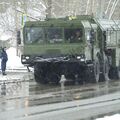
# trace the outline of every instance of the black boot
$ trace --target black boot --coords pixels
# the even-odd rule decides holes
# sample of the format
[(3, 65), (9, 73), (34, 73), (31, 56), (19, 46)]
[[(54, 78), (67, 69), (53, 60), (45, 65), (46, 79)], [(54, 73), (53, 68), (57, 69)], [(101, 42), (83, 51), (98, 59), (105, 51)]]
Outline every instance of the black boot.
[(2, 75), (8, 75), (4, 72), (2, 72)]

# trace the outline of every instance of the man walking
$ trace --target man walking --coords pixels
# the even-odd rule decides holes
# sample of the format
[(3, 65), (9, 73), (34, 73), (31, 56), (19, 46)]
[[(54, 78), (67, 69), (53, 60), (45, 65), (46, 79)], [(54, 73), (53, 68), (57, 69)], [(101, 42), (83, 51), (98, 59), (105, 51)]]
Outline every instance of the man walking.
[(3, 49), (2, 47), (1, 58), (1, 65), (2, 75), (6, 75), (5, 70), (6, 72), (6, 64), (8, 60), (8, 56), (6, 52), (6, 47), (4, 47)]

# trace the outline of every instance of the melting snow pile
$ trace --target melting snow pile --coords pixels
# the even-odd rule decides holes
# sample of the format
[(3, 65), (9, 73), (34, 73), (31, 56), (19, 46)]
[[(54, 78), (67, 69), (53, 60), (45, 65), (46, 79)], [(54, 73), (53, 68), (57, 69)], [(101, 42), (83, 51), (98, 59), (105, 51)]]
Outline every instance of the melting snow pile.
[(19, 69), (17, 68), (21, 69), (26, 68), (22, 65), (21, 60), (21, 58), (17, 56), (16, 55), (16, 48), (12, 47), (6, 50), (6, 51), (8, 55), (7, 69)]
[(106, 116), (103, 118), (99, 118), (95, 120), (120, 120), (120, 114), (116, 114), (112, 116)]

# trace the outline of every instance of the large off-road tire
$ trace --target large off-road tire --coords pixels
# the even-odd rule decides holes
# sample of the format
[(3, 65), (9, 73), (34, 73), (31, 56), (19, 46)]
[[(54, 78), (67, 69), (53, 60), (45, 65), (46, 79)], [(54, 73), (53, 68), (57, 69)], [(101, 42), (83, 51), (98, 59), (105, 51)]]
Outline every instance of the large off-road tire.
[(119, 79), (120, 79), (120, 67), (116, 67), (116, 78)]
[(110, 71), (109, 76), (111, 79), (115, 79), (119, 80), (120, 78), (120, 67), (110, 67)]
[(91, 69), (90, 78), (90, 82), (94, 83), (98, 83), (99, 82), (100, 72), (100, 65), (98, 57), (96, 57), (94, 61), (93, 65)]
[(87, 76), (88, 70), (87, 72), (87, 67), (83, 66), (85, 67), (82, 67), (82, 69), (80, 69), (76, 78), (76, 82), (79, 84), (82, 84), (87, 83), (88, 75)]
[(48, 82), (45, 77), (45, 70), (42, 68), (43, 67), (38, 64), (35, 64), (34, 67), (34, 77), (36, 82), (39, 83), (45, 84), (48, 83)]
[(66, 82), (66, 84), (71, 84), (71, 85), (75, 84), (75, 79), (76, 81), (75, 74), (70, 73), (66, 73), (68, 74), (65, 74)]
[(64, 66), (62, 67), (63, 73), (65, 76), (66, 80), (65, 84), (66, 82), (66, 85), (71, 85), (75, 84), (76, 80), (76, 77), (78, 69), (78, 63), (76, 62), (67, 62), (69, 63), (64, 63)]
[(34, 76), (35, 80), (37, 83), (46, 84), (47, 82), (43, 76), (39, 73), (34, 72)]
[(48, 81), (50, 83), (59, 84), (61, 77), (60, 73), (52, 72), (48, 72), (46, 75), (46, 79), (45, 77), (46, 81)]
[(46, 83), (51, 83), (58, 84), (60, 82), (61, 76), (59, 68), (59, 65), (51, 64), (47, 63), (39, 64), (41, 63), (36, 63), (34, 66), (34, 74), (35, 80), (37, 83), (48, 84)]
[(98, 83), (99, 82), (100, 72), (100, 65), (99, 60), (100, 59), (96, 58), (94, 64), (94, 75), (93, 73), (94, 77), (94, 82)]
[(104, 55), (104, 60), (102, 66), (101, 80), (103, 81), (107, 81), (110, 80), (109, 77), (110, 66), (109, 63), (107, 56)]

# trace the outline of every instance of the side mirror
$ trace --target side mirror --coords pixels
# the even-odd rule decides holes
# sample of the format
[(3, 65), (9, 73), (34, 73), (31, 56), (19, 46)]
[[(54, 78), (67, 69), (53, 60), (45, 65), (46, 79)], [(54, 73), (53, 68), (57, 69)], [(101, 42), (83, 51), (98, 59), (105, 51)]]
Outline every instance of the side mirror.
[(20, 31), (17, 31), (17, 43), (18, 45), (21, 44), (21, 36)]

